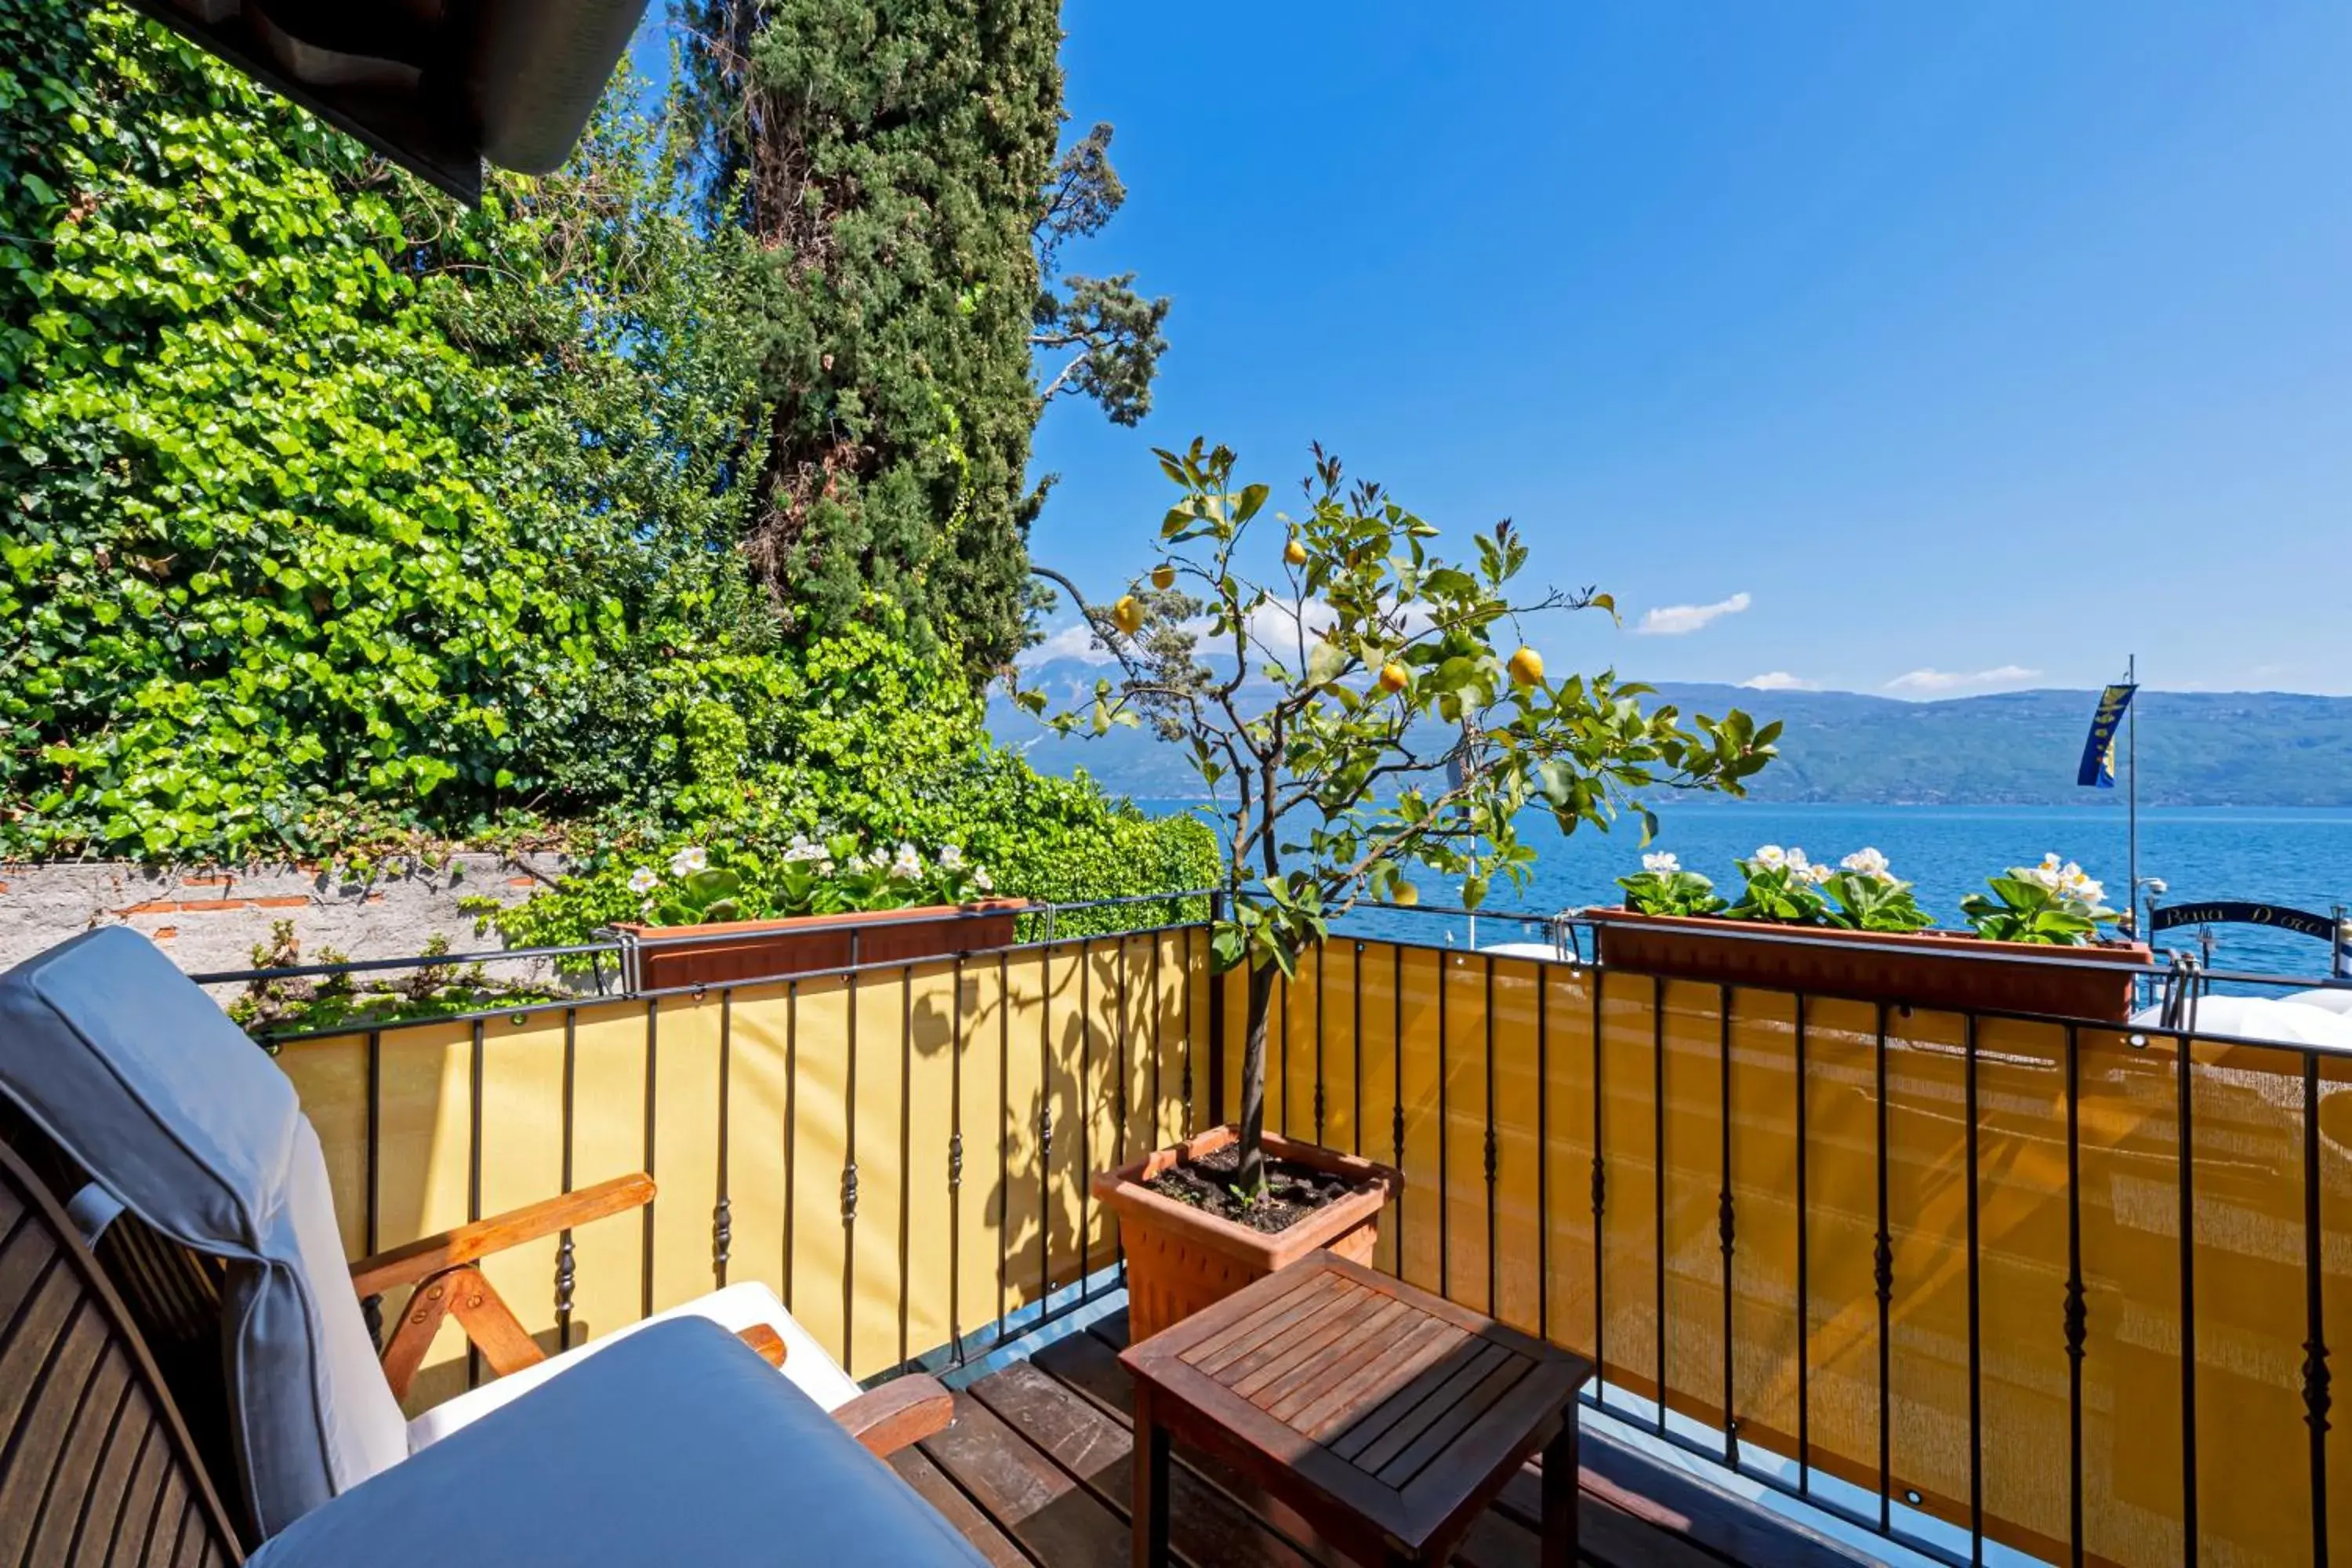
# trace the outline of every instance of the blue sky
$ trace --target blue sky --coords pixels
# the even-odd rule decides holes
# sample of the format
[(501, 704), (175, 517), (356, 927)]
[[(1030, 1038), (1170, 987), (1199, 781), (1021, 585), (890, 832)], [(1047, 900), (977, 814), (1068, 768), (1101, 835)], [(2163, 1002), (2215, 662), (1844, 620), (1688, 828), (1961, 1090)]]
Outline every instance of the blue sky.
[(2352, 692), (2352, 213), (2344, 170), (2352, 142), (2352, 7), (2335, 2), (1915, 5), (1199, 3), (1178, 8), (1067, 0), (1066, 90), (1074, 128), (1110, 119), (1129, 205), (1075, 267), (1123, 271), (1176, 300), (1154, 415), (1130, 432), (1073, 403), (1048, 411), (1036, 464), (1063, 477), (1033, 537), (1034, 554), (1107, 593), (1145, 563), (1167, 489), (1148, 451), (1205, 433), (1286, 493), (1316, 437), (1450, 532), (1516, 517), (1546, 581), (1610, 588), (1629, 614), (1622, 632), (1591, 616), (1542, 632), (1554, 668), (1613, 665), (1647, 679), (1793, 681), (1913, 697), (2100, 682), (2136, 647), (2152, 686)]

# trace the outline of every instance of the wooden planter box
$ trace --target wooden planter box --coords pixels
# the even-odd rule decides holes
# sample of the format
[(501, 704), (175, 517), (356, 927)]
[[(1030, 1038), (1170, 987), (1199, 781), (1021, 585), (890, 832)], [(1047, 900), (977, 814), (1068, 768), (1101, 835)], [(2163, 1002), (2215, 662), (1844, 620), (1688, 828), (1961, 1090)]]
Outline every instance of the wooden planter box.
[(2151, 949), (2140, 942), (2116, 942), (2073, 949), (1995, 942), (1955, 932), (1824, 932), (1711, 918), (1645, 915), (1621, 909), (1587, 910), (1597, 931), (1601, 963), (1608, 968), (1711, 983), (1748, 985), (1937, 1009), (1979, 1009), (2038, 1014), (2113, 1024), (2126, 1022), (2132, 1007), (2133, 982), (2129, 973), (2102, 973), (2099, 965), (2124, 971), (2151, 962)]
[(902, 963), (1012, 945), (1016, 913), (1028, 906), (1021, 900), (995, 900), (967, 906), (944, 905), (672, 927), (619, 924), (624, 979), (632, 991), (740, 983), (870, 964)]
[(1239, 1128), (1227, 1124), (1091, 1178), (1094, 1195), (1119, 1218), (1127, 1262), (1130, 1343), (1139, 1342), (1317, 1249), (1328, 1248), (1358, 1263), (1371, 1264), (1381, 1210), (1403, 1191), (1402, 1174), (1375, 1163), (1266, 1132), (1262, 1144), (1266, 1155), (1304, 1165), (1360, 1188), (1276, 1234), (1260, 1233), (1153, 1192), (1143, 1184), (1181, 1163), (1219, 1150), (1238, 1139)]

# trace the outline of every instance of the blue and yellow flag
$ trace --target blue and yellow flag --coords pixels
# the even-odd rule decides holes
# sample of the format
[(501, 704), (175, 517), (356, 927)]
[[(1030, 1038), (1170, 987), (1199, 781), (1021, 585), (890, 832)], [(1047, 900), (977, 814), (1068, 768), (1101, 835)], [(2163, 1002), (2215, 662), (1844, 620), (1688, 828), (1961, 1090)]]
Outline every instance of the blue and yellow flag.
[(2116, 736), (2137, 686), (2129, 683), (2105, 687), (2093, 719), (2078, 771), (2077, 784), (2081, 786), (2113, 788), (2115, 784), (2115, 758)]

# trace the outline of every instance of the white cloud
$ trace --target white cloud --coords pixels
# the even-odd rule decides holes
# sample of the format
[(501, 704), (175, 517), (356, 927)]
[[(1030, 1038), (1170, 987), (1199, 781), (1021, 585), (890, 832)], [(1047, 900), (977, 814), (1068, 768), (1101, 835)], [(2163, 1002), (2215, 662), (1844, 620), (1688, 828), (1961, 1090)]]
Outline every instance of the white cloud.
[(1026, 669), (1034, 669), (1055, 662), (1073, 660), (1093, 667), (1113, 663), (1113, 657), (1085, 623), (1074, 623), (1048, 635), (1038, 644), (1021, 652), (1016, 658), (1016, 667)]
[(1979, 686), (2011, 684), (2038, 678), (2042, 671), (2012, 664), (1974, 672), (1951, 672), (1925, 668), (1909, 671), (1885, 683), (1890, 690), (1921, 692), (1943, 691)]
[(1821, 689), (1821, 682), (1807, 679), (1784, 670), (1775, 670), (1753, 676), (1739, 683), (1744, 688), (1769, 691), (1790, 690), (1816, 690)]
[(1638, 635), (1679, 636), (1697, 631), (1722, 616), (1745, 611), (1752, 605), (1752, 596), (1745, 591), (1736, 593), (1725, 599), (1707, 605), (1683, 605), (1655, 607), (1646, 610), (1635, 629)]

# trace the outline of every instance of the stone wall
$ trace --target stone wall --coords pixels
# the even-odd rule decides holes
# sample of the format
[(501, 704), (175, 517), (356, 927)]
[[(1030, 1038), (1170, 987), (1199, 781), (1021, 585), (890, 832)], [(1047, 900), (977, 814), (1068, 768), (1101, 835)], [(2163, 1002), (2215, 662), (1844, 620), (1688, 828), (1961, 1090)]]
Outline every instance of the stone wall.
[[(235, 868), (158, 868), (117, 862), (0, 864), (0, 968), (5, 968), (84, 930), (121, 923), (147, 935), (186, 973), (249, 968), (255, 944), (268, 944), (275, 922), (291, 920), (305, 962), (330, 947), (352, 959), (412, 957), (437, 934), (458, 952), (498, 948), (497, 936), (477, 936), (474, 917), (458, 909), (460, 900), (488, 895), (508, 904), (528, 898), (562, 874), (561, 856), (466, 853), (435, 868), (397, 862), (367, 877), (347, 876), (326, 868), (278, 864)], [(548, 978), (520, 963), (492, 965), (490, 974), (500, 979)]]

